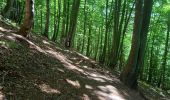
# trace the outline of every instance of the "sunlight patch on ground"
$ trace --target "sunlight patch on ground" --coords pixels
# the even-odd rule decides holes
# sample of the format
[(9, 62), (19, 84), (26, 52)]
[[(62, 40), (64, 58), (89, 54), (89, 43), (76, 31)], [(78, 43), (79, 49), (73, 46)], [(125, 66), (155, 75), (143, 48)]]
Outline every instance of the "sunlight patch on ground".
[(88, 57), (83, 55), (79, 53), (77, 53), (77, 54), (87, 60), (89, 60), (89, 58)]
[(86, 72), (86, 73), (88, 76), (87, 77), (94, 80), (101, 82), (112, 81), (112, 78), (110, 78), (95, 72), (91, 73), (92, 72)]
[(83, 94), (82, 100), (91, 100), (87, 94)]
[(7, 47), (6, 42), (2, 41), (0, 41), (0, 46), (6, 49), (8, 49), (8, 45)]
[(106, 85), (108, 86), (99, 86), (97, 87), (101, 90), (97, 90), (93, 92), (98, 96), (98, 98), (101, 100), (125, 100), (125, 98), (120, 94), (116, 88), (110, 85)]
[(93, 87), (89, 85), (85, 85), (85, 88), (88, 89), (93, 89)]
[(5, 35), (1, 33), (0, 32), (0, 37), (3, 37)]
[(70, 61), (63, 55), (51, 50), (45, 50), (46, 52), (50, 54), (56, 58), (61, 62), (63, 63), (64, 67), (65, 67), (71, 70), (76, 70), (80, 72), (83, 72), (83, 70), (79, 68), (78, 67), (73, 65), (69, 62), (72, 62)]
[(63, 69), (57, 68), (57, 70), (63, 73), (65, 73), (65, 71)]
[(5, 36), (10, 40), (15, 41), (17, 39), (15, 37), (11, 36)]
[(0, 100), (6, 100), (4, 95), (0, 90)]
[(45, 40), (42, 41), (44, 44), (51, 45), (50, 43)]
[(11, 30), (6, 29), (2, 27), (0, 27), (0, 30), (3, 31), (10, 32)]
[(51, 94), (61, 94), (59, 93), (61, 92), (56, 89), (51, 88), (50, 86), (45, 84), (41, 84), (40, 86), (39, 84), (39, 89), (40, 87), (41, 91)]
[(80, 88), (81, 86), (79, 82), (80, 81), (75, 80), (77, 81), (71, 81), (73, 80), (66, 79), (67, 82), (71, 85), (77, 88)]

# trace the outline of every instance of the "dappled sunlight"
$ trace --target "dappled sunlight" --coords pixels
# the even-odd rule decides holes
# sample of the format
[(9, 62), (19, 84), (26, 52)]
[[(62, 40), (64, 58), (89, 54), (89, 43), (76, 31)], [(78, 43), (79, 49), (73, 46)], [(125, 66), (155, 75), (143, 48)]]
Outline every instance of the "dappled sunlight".
[(69, 60), (63, 55), (51, 50), (45, 50), (46, 52), (50, 54), (54, 57), (58, 59), (59, 61), (63, 63), (64, 67), (65, 67), (71, 70), (76, 70), (80, 72), (83, 72), (83, 70), (79, 68), (78, 67), (73, 65), (69, 62), (72, 62)]
[(104, 79), (96, 77), (88, 76), (88, 78), (99, 82), (106, 82)]
[(0, 30), (6, 32), (11, 32), (11, 30), (3, 28), (4, 27), (0, 27)]
[(77, 53), (77, 54), (87, 60), (89, 60), (89, 58), (88, 57), (83, 55), (79, 53)]
[(5, 35), (1, 33), (0, 32), (0, 37), (3, 37)]
[(89, 90), (93, 89), (93, 87), (89, 85), (85, 85), (86, 90), (87, 89), (91, 89)]
[(82, 100), (91, 100), (87, 94), (83, 94)]
[(10, 36), (6, 36), (7, 38), (8, 39), (14, 41), (16, 41), (16, 38), (12, 36), (8, 35)]
[(80, 81), (75, 80), (77, 81), (73, 81), (69, 79), (66, 79), (67, 83), (68, 83), (76, 88), (80, 88), (81, 86), (79, 82)]
[(42, 42), (46, 45), (50, 45), (51, 47), (51, 45), (48, 41), (44, 40)]
[(38, 46), (32, 42), (28, 40), (22, 36), (17, 34), (12, 33), (12, 35), (16, 37), (17, 38), (18, 38), (22, 39), (28, 43), (29, 43), (29, 45), (31, 49), (35, 49), (40, 52), (43, 53), (45, 53), (43, 49), (42, 49)]
[(10, 49), (9, 48), (6, 43), (7, 42), (1, 41), (0, 42), (0, 46), (6, 49)]
[(116, 88), (110, 85), (105, 85), (107, 86), (99, 86), (97, 87), (101, 90), (95, 90), (94, 92), (97, 96), (98, 94), (98, 99), (101, 100), (127, 100), (123, 97), (125, 96), (122, 96)]
[(58, 68), (57, 68), (58, 71), (64, 73), (66, 72), (62, 69)]
[(0, 100), (6, 100), (5, 97), (5, 96), (0, 90)]
[(60, 94), (61, 92), (56, 89), (51, 88), (50, 86), (45, 84), (42, 84), (37, 86), (42, 90), (40, 91), (50, 94)]
[(105, 76), (100, 74), (101, 73), (93, 72), (86, 72), (88, 78), (101, 82), (112, 81), (112, 78), (108, 77)]

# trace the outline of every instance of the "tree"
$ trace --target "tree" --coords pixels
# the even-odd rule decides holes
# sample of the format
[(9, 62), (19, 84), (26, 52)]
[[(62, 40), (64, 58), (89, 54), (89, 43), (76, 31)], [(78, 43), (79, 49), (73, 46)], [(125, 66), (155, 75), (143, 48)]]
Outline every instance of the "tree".
[(16, 22), (16, 23), (20, 23), (22, 19), (23, 9), (22, 1), (16, 0), (5, 0), (7, 1), (5, 6), (1, 13), (3, 17), (4, 17)]
[(25, 0), (26, 4), (25, 2), (25, 15), (23, 24), (19, 30), (18, 33), (25, 37), (28, 37), (34, 21), (33, 19), (34, 15), (34, 0)]
[(168, 13), (167, 29), (167, 32), (166, 37), (164, 50), (163, 59), (161, 68), (161, 72), (158, 84), (158, 86), (159, 88), (162, 84), (162, 88), (165, 88), (165, 76), (166, 72), (165, 74), (167, 62), (168, 48), (169, 39), (170, 31), (170, 10)]
[(139, 73), (140, 68), (143, 62), (145, 48), (147, 39), (147, 35), (150, 21), (151, 12), (152, 10), (153, 0), (144, 0), (144, 8), (143, 5), (143, 0), (138, 0), (136, 1), (135, 16), (134, 27), (132, 40), (132, 44), (130, 54), (127, 63), (122, 72), (120, 77), (121, 81), (131, 88), (136, 88), (137, 86), (137, 81)]
[(72, 5), (72, 9), (70, 19), (70, 23), (69, 30), (67, 34), (67, 37), (65, 43), (65, 47), (66, 47), (70, 48), (71, 46), (71, 44), (73, 40), (73, 36), (76, 30), (76, 27), (78, 15), (80, 3), (80, 0), (74, 0)]
[(50, 1), (48, 0), (46, 0), (46, 21), (44, 33), (44, 36), (48, 38), (49, 25), (50, 21)]
[(16, 0), (7, 0), (7, 3), (5, 7), (2, 12), (2, 15), (7, 18), (10, 16), (10, 13), (13, 7), (13, 5), (15, 1)]

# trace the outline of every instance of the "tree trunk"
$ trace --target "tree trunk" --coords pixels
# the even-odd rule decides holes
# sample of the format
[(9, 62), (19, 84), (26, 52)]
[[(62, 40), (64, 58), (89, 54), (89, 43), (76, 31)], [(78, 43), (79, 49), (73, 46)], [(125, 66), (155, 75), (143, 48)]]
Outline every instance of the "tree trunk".
[(87, 13), (86, 12), (87, 0), (85, 0), (84, 3), (84, 24), (83, 29), (84, 27), (83, 31), (84, 29), (83, 36), (83, 40), (81, 52), (82, 54), (84, 51), (85, 40), (86, 30), (86, 26), (87, 22), (86, 24), (87, 20)]
[(105, 23), (105, 36), (104, 45), (101, 56), (99, 60), (100, 63), (103, 64), (104, 64), (106, 55), (106, 51), (108, 42), (108, 32), (109, 28), (108, 17), (108, 5), (109, 1), (107, 0), (106, 1), (106, 10)]
[(61, 35), (60, 42), (63, 46), (64, 45), (66, 34), (66, 26), (67, 16), (66, 12), (67, 14), (67, 2), (68, 1), (64, 0), (63, 5), (63, 15), (62, 26)]
[[(52, 39), (52, 41), (56, 41), (56, 40), (58, 36), (60, 26), (60, 22), (61, 8), (61, 2), (62, 1), (58, 0), (58, 8), (57, 19), (55, 18), (54, 32)], [(56, 17), (56, 16), (55, 15), (55, 17)]]
[(80, 0), (74, 0), (72, 5), (72, 9), (70, 18), (70, 22), (69, 29), (67, 35), (67, 37), (65, 43), (65, 47), (66, 47), (70, 48), (72, 43), (73, 37), (76, 30), (76, 27), (78, 15), (80, 3)]
[(28, 37), (29, 34), (33, 24), (34, 19), (33, 21), (34, 13), (34, 0), (26, 0), (25, 6), (26, 8), (24, 20), (24, 22), (19, 31), (17, 32), (20, 34), (25, 37)]
[(48, 0), (46, 0), (46, 21), (45, 25), (44, 36), (48, 38), (49, 25), (50, 21), (50, 1)]
[[(131, 88), (136, 88), (137, 86), (137, 81), (139, 73), (139, 71), (144, 59), (144, 53), (146, 45), (147, 37), (148, 30), (149, 28), (151, 13), (152, 10), (153, 0), (144, 0), (144, 8), (143, 6), (143, 2), (142, 0), (138, 0), (136, 1), (135, 16), (135, 21), (132, 40), (132, 45), (130, 53), (128, 60), (128, 61), (121, 74), (121, 81)], [(143, 12), (144, 9), (144, 14)], [(142, 17), (145, 16), (144, 18)]]
[(91, 43), (90, 45), (91, 41), (91, 32), (92, 28), (91, 24), (89, 24), (89, 28), (88, 41), (87, 45), (86, 56), (90, 56), (90, 47)]
[(143, 10), (143, 0), (136, 0), (135, 16), (134, 27), (133, 31), (132, 44), (130, 53), (129, 57), (127, 61), (127, 63), (122, 72), (120, 76), (120, 80), (126, 85), (131, 88), (135, 88), (137, 84), (137, 72), (138, 70), (136, 66), (137, 66), (137, 61), (138, 55), (140, 44), (140, 34), (142, 25), (142, 21), (143, 17), (142, 18)]

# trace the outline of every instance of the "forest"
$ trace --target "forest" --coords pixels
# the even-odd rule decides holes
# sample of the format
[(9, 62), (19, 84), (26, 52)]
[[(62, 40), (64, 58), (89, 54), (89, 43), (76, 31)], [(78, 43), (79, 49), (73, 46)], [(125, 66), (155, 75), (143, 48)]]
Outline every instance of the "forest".
[[(66, 83), (74, 85), (79, 80), (82, 85), (95, 80), (95, 82), (88, 84), (99, 84), (97, 78), (97, 74), (95, 79), (90, 71), (94, 70), (99, 73), (102, 69), (101, 75), (105, 75), (109, 71), (109, 76), (116, 76), (116, 79), (112, 78), (113, 82), (109, 83), (109, 78), (107, 81), (103, 78), (104, 76), (98, 78), (105, 80), (100, 87), (95, 87), (100, 88), (106, 84), (114, 84), (114, 80), (116, 80), (121, 83), (115, 83), (119, 91), (119, 89), (130, 91), (138, 91), (139, 93), (137, 97), (140, 100), (144, 100), (140, 98), (147, 98), (146, 100), (170, 100), (170, 27), (170, 0), (1, 0), (0, 3), (0, 74), (0, 98), (6, 98), (10, 100), (23, 100), (23, 98), (33, 99), (30, 97), (37, 97), (32, 100), (82, 100), (138, 100), (132, 95), (136, 92), (129, 93), (129, 96), (123, 96), (126, 98), (111, 98), (116, 96), (114, 95), (109, 97), (108, 93), (106, 91), (105, 95), (99, 93), (94, 96), (92, 93), (85, 90), (86, 84), (81, 91), (86, 91), (87, 94), (79, 94), (78, 87), (74, 88), (70, 86), (70, 91), (74, 91), (72, 95), (64, 91), (64, 86), (61, 88), (53, 83), (54, 87), (60, 88), (61, 91), (56, 93), (56, 90), (50, 90), (50, 84), (59, 77), (65, 77), (78, 76), (74, 79), (74, 82), (66, 79)], [(37, 92), (37, 95), (31, 93), (32, 90), (19, 88), (12, 92), (12, 86), (17, 87), (17, 84), (22, 84), (21, 80), (26, 80), (40, 80), (35, 82), (28, 85), (37, 83), (36, 87), (45, 89), (48, 88), (49, 96)], [(77, 77), (79, 76), (78, 72), (82, 74), (85, 72), (79, 70), (81, 69), (76, 66), (81, 66), (83, 70), (89, 71), (85, 78)], [(152, 95), (147, 93), (147, 88), (151, 88), (148, 93), (155, 91), (153, 98), (148, 98), (144, 95)], [(49, 82), (49, 85), (38, 86), (41, 79), (42, 83)], [(60, 74), (60, 69), (55, 66), (66, 66), (62, 69), (64, 73)], [(25, 94), (16, 94), (19, 89)], [(61, 58), (60, 53), (67, 58)], [(6, 84), (12, 82), (13, 86)], [(77, 96), (83, 95), (83, 99)], [(21, 83), (14, 83), (20, 80)], [(66, 75), (67, 70), (70, 75)], [(28, 84), (24, 83), (26, 88)], [(69, 67), (74, 67), (73, 70)], [(61, 93), (66, 93), (65, 96)], [(54, 72), (55, 69), (59, 71)], [(24, 77), (20, 79), (21, 75)], [(120, 87), (119, 84), (123, 84)], [(159, 97), (165, 98), (163, 99), (157, 97)]]

